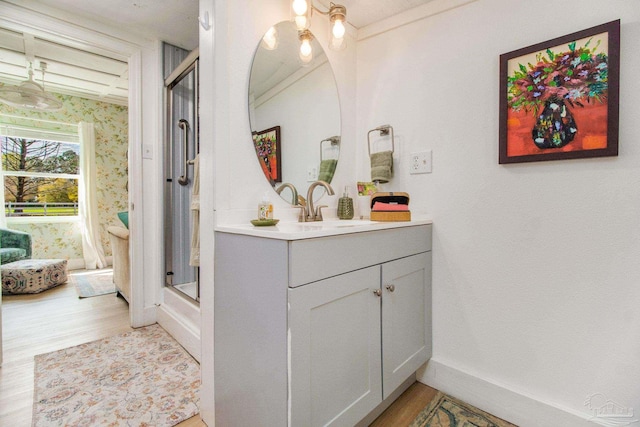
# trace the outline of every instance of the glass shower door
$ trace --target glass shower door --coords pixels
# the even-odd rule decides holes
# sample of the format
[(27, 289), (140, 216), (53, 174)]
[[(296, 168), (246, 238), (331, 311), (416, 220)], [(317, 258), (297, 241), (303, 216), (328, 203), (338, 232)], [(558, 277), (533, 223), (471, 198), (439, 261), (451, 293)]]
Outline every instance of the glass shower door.
[(197, 112), (198, 102), (198, 63), (197, 59), (167, 85), (168, 106), (167, 135), (165, 157), (165, 251), (166, 285), (195, 301), (199, 301), (198, 273), (200, 268), (190, 265), (191, 242), (194, 231), (194, 224), (191, 203), (194, 186), (194, 160), (199, 150), (198, 137), (198, 116)]

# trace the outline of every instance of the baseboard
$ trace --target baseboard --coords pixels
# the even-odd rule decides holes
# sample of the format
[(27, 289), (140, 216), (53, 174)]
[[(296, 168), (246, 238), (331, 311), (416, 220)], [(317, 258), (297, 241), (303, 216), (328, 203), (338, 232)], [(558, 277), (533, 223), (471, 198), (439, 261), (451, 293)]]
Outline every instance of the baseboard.
[[(141, 320), (141, 324), (137, 325), (132, 325), (133, 328), (139, 327), (146, 326), (157, 323), (157, 315), (158, 307), (155, 305), (144, 307)], [(130, 311), (132, 309), (130, 305)]]
[(428, 363), (417, 372), (418, 381), (452, 396), (503, 419), (522, 427), (537, 427), (560, 426), (591, 427), (595, 424), (603, 424), (586, 414), (578, 413), (570, 409), (561, 407), (524, 394), (487, 380), (462, 371), (432, 358)]
[[(83, 258), (76, 258), (72, 259), (68, 259), (67, 262), (67, 268), (69, 271), (74, 270), (84, 270), (85, 268), (85, 262)], [(110, 267), (113, 265), (112, 260), (112, 256), (107, 256), (106, 258), (107, 266), (104, 268)]]
[(201, 358), (201, 344), (199, 326), (194, 324), (190, 319), (177, 311), (169, 304), (164, 303), (157, 307), (157, 322), (199, 362)]
[(80, 258), (75, 258), (77, 259), (68, 259), (67, 264), (67, 270), (81, 270), (85, 269), (85, 263), (84, 259)]

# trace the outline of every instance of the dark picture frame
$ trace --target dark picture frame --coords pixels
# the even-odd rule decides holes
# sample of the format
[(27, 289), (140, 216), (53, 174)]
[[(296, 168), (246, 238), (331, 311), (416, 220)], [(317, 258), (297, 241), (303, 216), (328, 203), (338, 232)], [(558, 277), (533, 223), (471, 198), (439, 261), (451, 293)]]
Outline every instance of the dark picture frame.
[(619, 106), (620, 19), (500, 55), (499, 164), (611, 156), (618, 156)]
[(275, 127), (252, 133), (254, 147), (261, 167), (268, 181), (272, 184), (282, 182), (282, 167), (281, 163), (282, 147), (280, 125)]

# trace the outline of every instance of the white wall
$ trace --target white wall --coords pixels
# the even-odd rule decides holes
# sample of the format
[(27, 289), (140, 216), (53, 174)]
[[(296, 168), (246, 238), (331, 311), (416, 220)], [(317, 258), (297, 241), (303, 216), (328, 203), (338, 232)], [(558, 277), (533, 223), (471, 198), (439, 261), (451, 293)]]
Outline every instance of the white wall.
[[(223, 118), (214, 115), (215, 107), (225, 103), (227, 99), (220, 93), (220, 87), (214, 85), (214, 79), (224, 66), (222, 62), (214, 62), (214, 42), (223, 43), (224, 32), (217, 29), (224, 20), (224, 7), (214, 8), (214, 0), (200, 0), (199, 7), (202, 18), (207, 12), (214, 27), (207, 30), (199, 27), (199, 68), (201, 73), (199, 78), (200, 102), (199, 112), (200, 116), (200, 197), (201, 201), (200, 212), (201, 254), (200, 261), (200, 297), (201, 319), (200, 334), (201, 340), (201, 371), (200, 412), (202, 419), (213, 427), (215, 418), (213, 370), (213, 278), (214, 274), (213, 255), (213, 228), (215, 224), (214, 207), (214, 155), (217, 151), (212, 141), (225, 139), (227, 128), (218, 130), (217, 122)], [(225, 110), (221, 110), (219, 115), (223, 115)], [(207, 103), (202, 100), (213, 100)]]
[[(434, 356), (422, 380), (522, 425), (578, 425), (581, 419), (554, 413), (553, 406), (587, 419), (591, 413), (584, 403), (591, 393), (600, 393), (622, 405), (640, 412), (640, 268), (640, 148), (636, 130), (640, 109), (640, 56), (640, 7), (637, 1), (621, 0), (599, 1), (591, 0), (541, 1), (483, 0), (431, 17), (358, 42), (357, 141), (366, 140), (366, 131), (384, 122), (393, 125), (397, 135), (396, 177), (385, 189), (410, 192), (412, 211), (427, 211), (434, 219), (433, 266)], [(620, 151), (619, 157), (507, 165), (498, 165), (498, 102), (499, 54), (621, 18)], [(433, 149), (433, 174), (408, 175), (408, 156), (412, 151)], [(358, 147), (358, 178), (367, 177), (366, 148)]]

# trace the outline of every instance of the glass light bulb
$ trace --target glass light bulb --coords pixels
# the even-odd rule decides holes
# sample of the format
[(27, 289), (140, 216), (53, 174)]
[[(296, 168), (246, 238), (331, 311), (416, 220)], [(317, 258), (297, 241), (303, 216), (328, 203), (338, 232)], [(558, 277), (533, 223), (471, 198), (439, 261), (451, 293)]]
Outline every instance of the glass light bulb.
[(304, 39), (301, 44), (300, 47), (300, 55), (299, 53), (300, 58), (303, 63), (309, 63), (313, 58), (313, 53), (311, 45), (309, 40), (308, 39)]
[(296, 16), (294, 19), (296, 26), (297, 30), (302, 30), (308, 28), (308, 21), (306, 15), (301, 15), (303, 16)]
[(344, 24), (341, 19), (336, 19), (333, 24), (332, 31), (333, 37), (338, 38), (338, 39), (344, 37), (346, 30)]
[(307, 0), (293, 0), (292, 7), (293, 10), (296, 15), (301, 16), (299, 15), (304, 15), (306, 14), (308, 9), (308, 5)]
[(312, 50), (309, 40), (306, 39), (302, 41), (300, 49), (300, 53), (304, 56), (308, 56), (311, 54)]
[(277, 46), (277, 33), (275, 27), (272, 26), (265, 34), (263, 38), (263, 45), (265, 49), (270, 50), (274, 50)]

